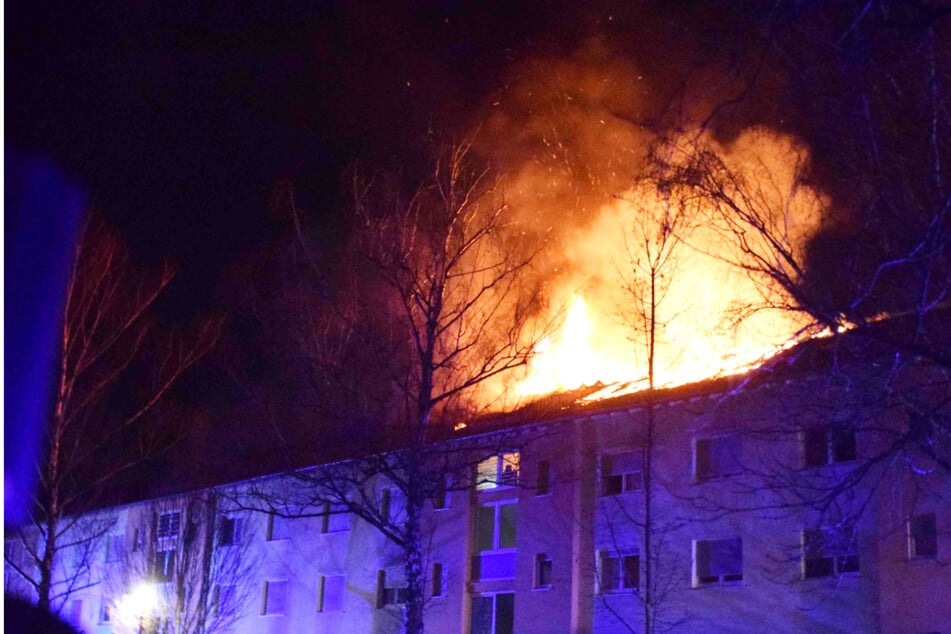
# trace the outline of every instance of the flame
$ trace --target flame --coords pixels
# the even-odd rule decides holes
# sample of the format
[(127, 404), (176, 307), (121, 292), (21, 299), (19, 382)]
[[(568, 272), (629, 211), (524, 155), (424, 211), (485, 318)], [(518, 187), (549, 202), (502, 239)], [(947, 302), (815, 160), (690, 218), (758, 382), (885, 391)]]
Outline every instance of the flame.
[[(606, 388), (589, 393), (585, 400), (605, 398), (648, 388), (646, 328), (649, 320), (636, 318), (646, 309), (633, 300), (631, 289), (645, 281), (631, 278), (643, 254), (638, 253), (653, 237), (644, 227), (657, 226), (664, 203), (648, 190), (633, 189), (603, 205), (587, 228), (576, 230), (564, 244), (564, 267), (552, 287), (553, 305), (568, 307), (559, 321), (557, 313), (546, 316), (551, 321), (561, 322), (556, 334), (538, 344), (524, 374), (513, 388), (517, 399), (604, 383)], [(724, 229), (711, 222), (712, 214), (699, 214), (703, 220), (682, 228), (658, 279), (663, 291), (655, 306), (654, 386), (666, 387), (749, 371), (777, 352), (796, 343), (806, 324), (801, 316), (789, 311), (755, 312), (746, 309), (763, 301), (763, 289), (731, 262), (739, 258)], [(732, 146), (721, 148), (724, 155), (738, 164), (766, 170), (760, 177), (782, 195), (769, 206), (788, 215), (781, 220), (794, 230), (788, 235), (793, 250), (801, 248), (818, 225), (822, 200), (813, 192), (795, 193), (792, 172), (805, 151), (787, 137), (755, 129), (740, 136)]]

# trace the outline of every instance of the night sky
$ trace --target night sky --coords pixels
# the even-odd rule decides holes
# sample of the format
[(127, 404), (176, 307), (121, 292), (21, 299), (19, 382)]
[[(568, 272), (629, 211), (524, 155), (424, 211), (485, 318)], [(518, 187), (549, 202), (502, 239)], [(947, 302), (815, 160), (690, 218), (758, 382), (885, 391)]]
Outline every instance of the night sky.
[[(849, 29), (850, 3), (822, 14), (809, 3), (668, 2), (614, 2), (443, 0), (373, 2), (317, 0), (265, 3), (251, 10), (236, 3), (172, 2), (14, 2), (6, 6), (6, 147), (47, 157), (80, 184), (89, 200), (118, 225), (145, 266), (170, 257), (181, 269), (163, 309), (169, 318), (183, 323), (212, 309), (232, 314), (225, 348), (240, 336), (241, 316), (233, 313), (237, 271), (253, 269), (283, 230), (269, 212), (276, 192), (289, 184), (325, 246), (345, 239), (338, 218), (346, 212), (341, 179), (355, 160), (374, 170), (421, 165), (431, 135), (451, 137), (482, 125), (481, 151), (513, 174), (543, 160), (550, 139), (538, 124), (548, 114), (564, 134), (571, 168), (595, 165), (613, 179), (580, 179), (573, 190), (550, 193), (551, 199), (573, 197), (573, 211), (551, 222), (567, 234), (585, 222), (587, 205), (624, 182), (623, 159), (635, 165), (645, 153), (638, 135), (675, 128), (678, 122), (710, 116), (710, 130), (725, 141), (754, 124), (803, 139), (812, 152), (810, 180), (847, 210), (851, 175), (863, 165), (842, 166), (849, 127), (840, 125), (857, 117), (851, 79), (859, 86), (883, 60), (890, 63), (920, 45), (921, 25), (932, 19), (912, 3), (899, 3), (909, 14), (888, 15), (879, 40), (860, 41)], [(627, 160), (589, 139), (576, 120), (593, 114), (631, 129)], [(238, 425), (226, 399), (191, 398), (217, 426)], [(195, 390), (206, 396), (231, 379), (210, 371)], [(807, 43), (836, 41), (827, 34), (844, 34), (832, 50)], [(828, 253), (841, 252), (841, 240), (827, 237)]]

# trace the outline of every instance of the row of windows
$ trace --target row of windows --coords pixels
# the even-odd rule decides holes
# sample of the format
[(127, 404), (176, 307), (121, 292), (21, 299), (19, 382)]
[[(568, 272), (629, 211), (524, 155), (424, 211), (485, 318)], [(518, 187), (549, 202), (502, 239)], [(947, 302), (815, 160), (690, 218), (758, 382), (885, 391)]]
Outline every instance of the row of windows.
[[(741, 434), (727, 434), (695, 440), (693, 447), (694, 481), (701, 482), (741, 473), (743, 469), (743, 447)], [(848, 430), (836, 430), (831, 427), (816, 427), (804, 431), (801, 436), (801, 454), (803, 467), (813, 467), (856, 460), (855, 432)], [(632, 492), (642, 488), (643, 468), (643, 455), (639, 450), (601, 455), (601, 495), (615, 495)]]
[[(859, 572), (859, 555), (854, 532), (837, 528), (805, 529), (802, 534), (802, 576), (807, 579), (836, 576)], [(716, 540), (697, 540), (693, 542), (693, 587), (741, 582), (743, 578), (743, 550), (740, 536)], [(598, 558), (600, 592), (608, 593), (639, 588), (640, 580), (640, 556), (636, 553), (620, 553), (612, 551), (599, 551)], [(937, 558), (937, 535), (935, 514), (929, 513), (912, 517), (908, 524), (909, 558)], [(536, 565), (536, 580), (540, 576)]]

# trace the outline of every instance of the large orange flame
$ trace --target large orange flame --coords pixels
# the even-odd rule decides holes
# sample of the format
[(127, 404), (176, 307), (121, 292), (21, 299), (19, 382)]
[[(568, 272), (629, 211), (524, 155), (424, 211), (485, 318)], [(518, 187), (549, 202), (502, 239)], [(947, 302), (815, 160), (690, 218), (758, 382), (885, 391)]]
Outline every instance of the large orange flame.
[[(566, 308), (557, 333), (536, 345), (535, 355), (512, 391), (517, 399), (601, 383), (607, 386), (586, 396), (595, 400), (648, 387), (647, 341), (648, 321), (654, 321), (654, 385), (659, 387), (690, 383), (713, 377), (746, 372), (783, 348), (792, 344), (805, 325), (800, 315), (787, 311), (752, 311), (748, 308), (762, 302), (762, 288), (732, 263), (741, 257), (725, 231), (701, 211), (701, 220), (681, 228), (670, 257), (656, 278), (663, 291), (657, 297), (653, 319), (644, 319), (643, 295), (639, 305), (633, 296), (645, 281), (633, 278), (652, 236), (643, 227), (658, 223), (657, 210), (665, 204), (648, 191), (631, 191), (604, 204), (586, 229), (574, 231), (564, 249), (564, 266), (552, 291), (553, 305)], [(764, 205), (779, 214), (778, 220), (787, 230), (791, 250), (800, 249), (818, 226), (823, 200), (797, 183), (795, 169), (806, 157), (805, 150), (790, 138), (761, 129), (747, 131), (729, 146), (720, 146), (723, 159), (752, 178)], [(530, 179), (521, 186), (527, 191), (539, 186)], [(548, 316), (549, 321), (558, 321), (557, 314)]]

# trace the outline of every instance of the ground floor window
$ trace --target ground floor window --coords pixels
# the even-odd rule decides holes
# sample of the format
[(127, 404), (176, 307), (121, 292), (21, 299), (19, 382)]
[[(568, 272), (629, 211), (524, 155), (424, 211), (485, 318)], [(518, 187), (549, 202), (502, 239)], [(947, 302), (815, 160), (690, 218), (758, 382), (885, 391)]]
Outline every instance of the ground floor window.
[(470, 634), (512, 634), (514, 618), (514, 593), (498, 593), (500, 594), (473, 596), (472, 601), (472, 606), (470, 628)]

